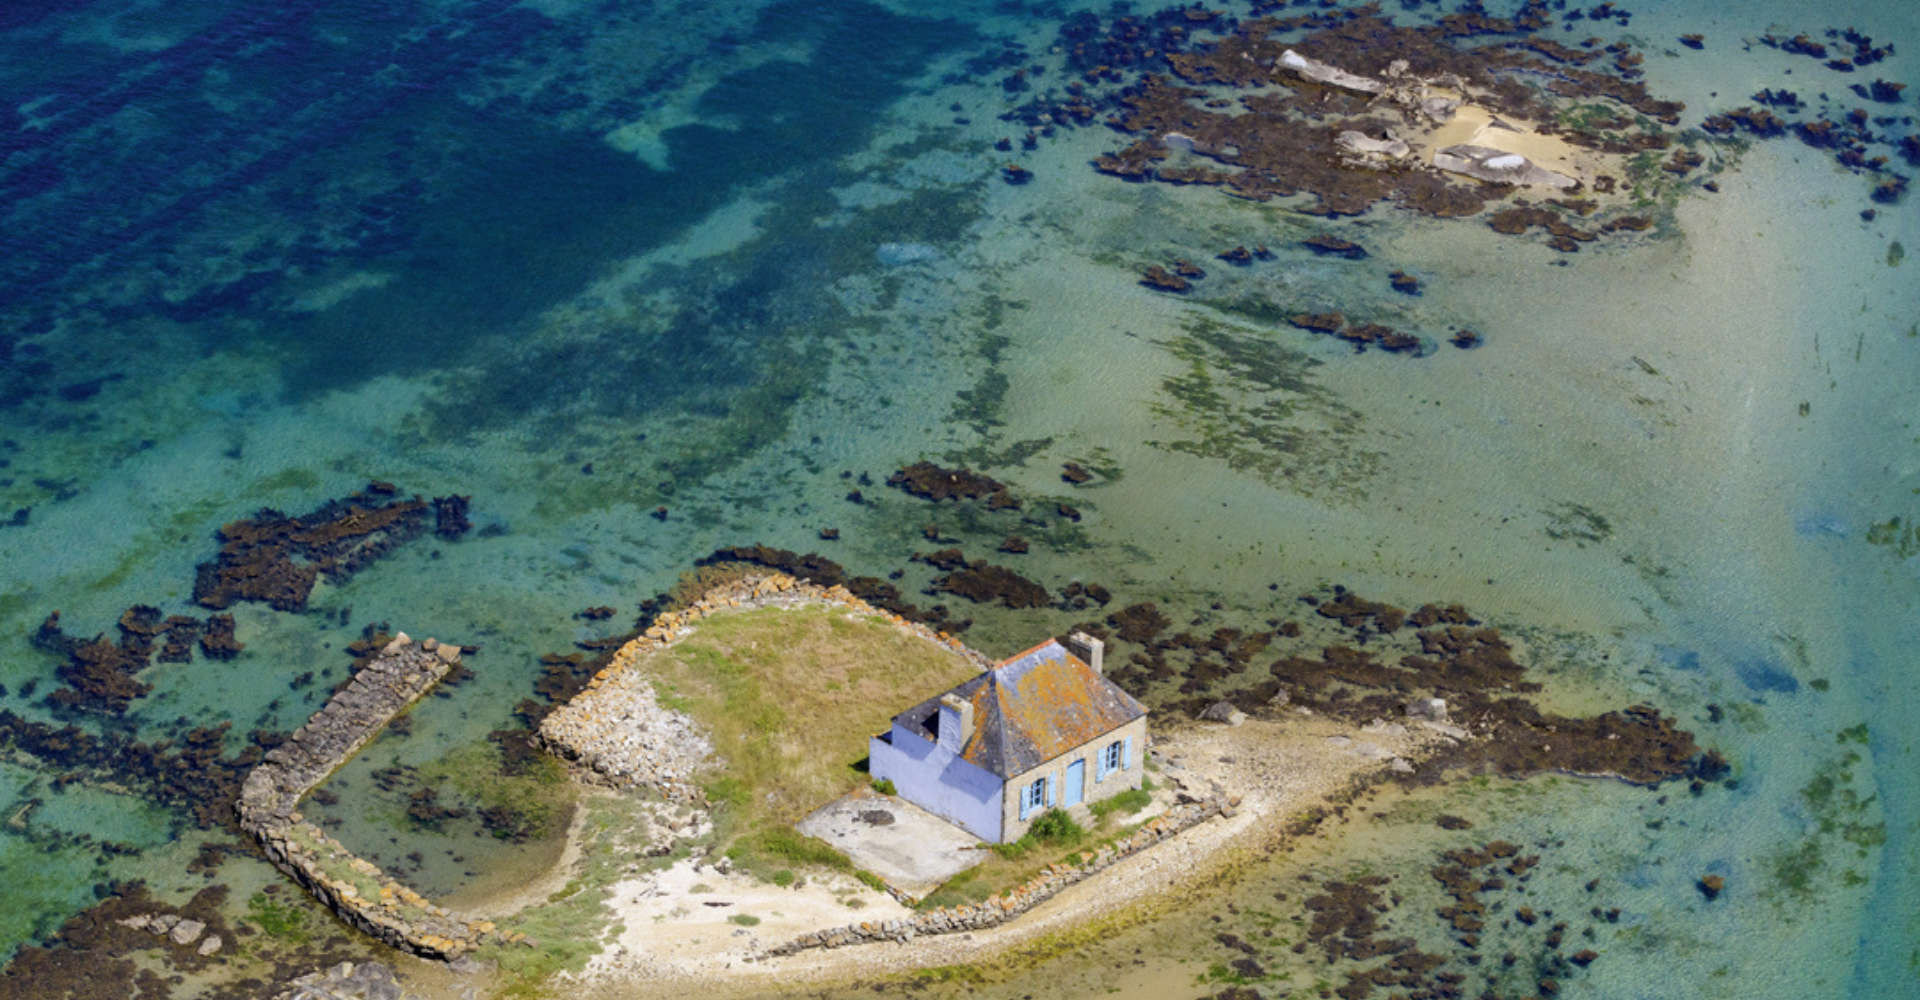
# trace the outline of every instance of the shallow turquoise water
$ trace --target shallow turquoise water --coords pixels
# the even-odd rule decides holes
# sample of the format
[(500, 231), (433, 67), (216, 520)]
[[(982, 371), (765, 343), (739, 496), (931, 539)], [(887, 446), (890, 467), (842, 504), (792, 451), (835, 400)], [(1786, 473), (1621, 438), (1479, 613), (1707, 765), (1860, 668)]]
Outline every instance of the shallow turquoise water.
[[(2, 707), (43, 720), (55, 663), (26, 640), (55, 608), (74, 635), (106, 631), (135, 602), (184, 613), (215, 528), (264, 506), (303, 511), (380, 478), (426, 495), (473, 494), (476, 535), (412, 543), (294, 615), (240, 607), (241, 658), (148, 669), (155, 690), (112, 726), (150, 740), (196, 725), (292, 729), (346, 672), (345, 646), (370, 622), (479, 645), (475, 677), (346, 771), (343, 796), (392, 761), (418, 764), (509, 724), (545, 653), (607, 632), (571, 616), (594, 604), (631, 609), (715, 547), (756, 542), (825, 554), (864, 574), (904, 570), (903, 591), (924, 605), (926, 525), (978, 557), (1018, 533), (1033, 551), (1000, 559), (1054, 589), (1080, 579), (1225, 625), (1289, 613), (1292, 594), (1328, 582), (1400, 604), (1458, 600), (1527, 642), (1553, 698), (1588, 709), (1651, 699), (1735, 760), (1740, 784), (1624, 852), (1621, 792), (1560, 792), (1512, 824), (1548, 826), (1597, 863), (1641, 871), (1648, 925), (1684, 916), (1686, 873), (1724, 868), (1737, 888), (1710, 924), (1641, 944), (1575, 995), (1664, 995), (1671, 966), (1725, 953), (1731, 973), (1687, 984), (1697, 996), (1920, 996), (1920, 700), (1913, 695), (1920, 566), (1888, 525), (1920, 523), (1920, 308), (1896, 246), (1920, 246), (1910, 204), (1866, 209), (1868, 183), (1791, 138), (1755, 145), (1709, 194), (1683, 198), (1671, 233), (1561, 258), (1467, 220), (1419, 221), (1378, 210), (1347, 225), (1375, 251), (1365, 268), (1315, 258), (1289, 246), (1324, 222), (1197, 188), (1127, 185), (1086, 168), (1117, 137), (1091, 127), (1004, 155), (1007, 66), (1049, 62), (1060, 14), (997, 5), (696, 4), (204, 4), (188, 10), (116, 0), (0, 12), (6, 47), (0, 298), (0, 525), (0, 620)], [(1716, 5), (1640, 4), (1628, 33), (1647, 41), (1649, 85), (1689, 104), (1688, 126), (1765, 86), (1834, 91), (1872, 75), (1913, 78), (1917, 19), (1907, 3)], [(21, 759), (0, 784), (6, 814), (41, 800), (0, 834), (0, 947), (38, 940), (115, 876), (185, 893), (203, 883), (173, 873), (202, 834), (130, 793), (47, 786), (57, 769)], [(1144, 265), (1268, 242), (1280, 259), (1243, 271), (1215, 265), (1203, 302), (1253, 295), (1434, 332), (1471, 325), (1489, 344), (1413, 360), (1366, 353), (1139, 288)], [(937, 511), (877, 483), (923, 456), (987, 470), (1028, 499), (1018, 516)], [(1902, 50), (1850, 79), (1744, 39), (1854, 24)], [(945, 597), (983, 650), (1009, 652), (1085, 614), (988, 609)], [(342, 835), (378, 856), (400, 806), (342, 807)], [(1807, 789), (1839, 767), (1856, 795), (1845, 816)], [(1198, 371), (1229, 403), (1203, 411), (1173, 387)], [(158, 849), (133, 859), (61, 842), (76, 833)], [(1280, 380), (1233, 360), (1237, 348), (1292, 365)], [(434, 862), (421, 884), (451, 888), (471, 865)], [(1782, 865), (1814, 868), (1811, 896), (1783, 887)], [(1423, 277), (1418, 300), (1387, 288), (1392, 267)], [(1104, 471), (1084, 488), (1057, 478), (1069, 459)], [(1030, 185), (1000, 182), (1009, 155), (1035, 172)], [(1709, 36), (1697, 54), (1662, 41), (1692, 30)], [(459, 831), (474, 860), (504, 848)], [(873, 479), (856, 507), (843, 471)], [(1579, 510), (1608, 526), (1581, 537)]]

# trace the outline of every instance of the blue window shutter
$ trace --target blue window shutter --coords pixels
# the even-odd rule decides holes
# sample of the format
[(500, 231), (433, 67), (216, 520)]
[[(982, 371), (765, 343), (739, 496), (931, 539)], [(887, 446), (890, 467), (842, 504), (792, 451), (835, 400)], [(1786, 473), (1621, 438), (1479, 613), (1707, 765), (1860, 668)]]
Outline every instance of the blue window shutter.
[(1103, 749), (1095, 753), (1095, 778), (1096, 782), (1103, 782), (1107, 774), (1107, 763), (1105, 751)]
[(1031, 812), (1031, 801), (1030, 788), (1023, 786), (1020, 790), (1020, 805), (1019, 818), (1023, 821), (1027, 819)]
[(1131, 768), (1133, 760), (1133, 738), (1130, 736), (1125, 738), (1123, 748), (1121, 760), (1121, 768), (1126, 769)]
[(1055, 804), (1056, 798), (1058, 779), (1058, 775), (1048, 775), (1046, 780), (1045, 803), (1047, 807), (1051, 807)]

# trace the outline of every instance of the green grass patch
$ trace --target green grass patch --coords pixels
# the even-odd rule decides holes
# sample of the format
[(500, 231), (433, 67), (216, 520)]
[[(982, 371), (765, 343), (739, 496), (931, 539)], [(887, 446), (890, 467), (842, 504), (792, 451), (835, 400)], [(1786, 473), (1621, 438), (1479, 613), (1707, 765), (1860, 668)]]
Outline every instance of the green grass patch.
[(1103, 800), (1089, 804), (1088, 808), (1095, 816), (1104, 818), (1110, 814), (1132, 815), (1147, 807), (1151, 802), (1151, 793), (1152, 783), (1150, 779), (1143, 783), (1143, 787), (1129, 790)]
[(851, 873), (852, 863), (825, 843), (797, 834), (791, 825), (825, 803), (871, 783), (853, 764), (866, 757), (870, 735), (884, 730), (897, 710), (972, 676), (977, 668), (954, 653), (903, 633), (889, 623), (836, 608), (806, 607), (794, 609), (758, 609), (703, 618), (690, 637), (641, 661), (636, 667), (651, 677), (663, 702), (692, 717), (704, 728), (724, 763), (704, 787), (716, 805), (719, 848), (741, 868), (770, 882), (782, 872), (817, 866)]
[(761, 919), (755, 916), (747, 914), (733, 914), (728, 917), (728, 922), (734, 924), (745, 927), (757, 926), (761, 923)]
[[(1035, 877), (1043, 868), (1056, 863), (1075, 865), (1086, 863), (1102, 847), (1111, 845), (1138, 830), (1138, 824), (1119, 824), (1118, 816), (1130, 815), (1147, 804), (1144, 800), (1133, 810), (1118, 806), (1102, 810), (1089, 806), (1095, 817), (1091, 828), (1082, 826), (1063, 810), (1051, 809), (1032, 822), (1027, 833), (1017, 841), (992, 845), (989, 859), (959, 874), (916, 904), (917, 910), (983, 902), (1011, 890)], [(1129, 790), (1102, 802), (1111, 802), (1139, 794), (1150, 801), (1145, 790)]]

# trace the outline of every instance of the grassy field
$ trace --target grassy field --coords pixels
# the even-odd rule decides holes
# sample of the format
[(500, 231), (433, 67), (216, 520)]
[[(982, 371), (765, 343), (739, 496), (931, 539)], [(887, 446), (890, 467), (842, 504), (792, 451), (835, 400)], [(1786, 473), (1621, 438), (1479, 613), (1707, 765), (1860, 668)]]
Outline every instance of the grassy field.
[(701, 621), (691, 636), (635, 665), (653, 679), (662, 703), (704, 725), (722, 762), (706, 779), (708, 796), (721, 806), (716, 816), (727, 853), (741, 866), (776, 882), (791, 881), (794, 867), (815, 864), (845, 869), (847, 861), (822, 843), (795, 833), (790, 826), (809, 812), (869, 781), (862, 769), (869, 737), (885, 729), (894, 714), (973, 675), (978, 669), (957, 655), (904, 633), (885, 621), (853, 615), (842, 609), (810, 606), (796, 609), (759, 609), (715, 615)]

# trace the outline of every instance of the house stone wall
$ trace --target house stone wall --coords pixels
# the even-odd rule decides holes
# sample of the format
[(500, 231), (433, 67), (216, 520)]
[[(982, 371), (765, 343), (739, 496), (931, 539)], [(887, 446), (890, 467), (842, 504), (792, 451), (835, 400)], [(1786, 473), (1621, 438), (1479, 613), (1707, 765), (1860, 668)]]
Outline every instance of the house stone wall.
[(869, 769), (872, 779), (892, 781), (899, 796), (955, 824), (987, 842), (1000, 842), (1002, 827), (1000, 803), (1004, 799), (1000, 778), (936, 744), (895, 724), (888, 734), (870, 739)]
[[(1000, 803), (1001, 842), (1012, 842), (1024, 836), (1037, 812), (1024, 821), (1020, 817), (1021, 790), (1042, 776), (1054, 776), (1058, 783), (1057, 796), (1064, 796), (1066, 769), (1076, 760), (1084, 760), (1086, 773), (1083, 800), (1067, 812), (1083, 824), (1091, 818), (1087, 805), (1141, 786), (1144, 776), (1144, 760), (1147, 747), (1146, 716), (1124, 725), (1006, 782)], [(1108, 776), (1104, 781), (1097, 780), (1097, 756), (1100, 749), (1115, 741), (1129, 738), (1133, 739), (1131, 766)]]

